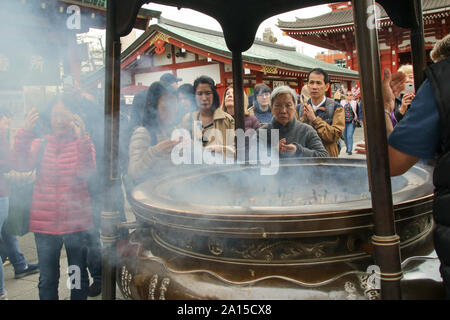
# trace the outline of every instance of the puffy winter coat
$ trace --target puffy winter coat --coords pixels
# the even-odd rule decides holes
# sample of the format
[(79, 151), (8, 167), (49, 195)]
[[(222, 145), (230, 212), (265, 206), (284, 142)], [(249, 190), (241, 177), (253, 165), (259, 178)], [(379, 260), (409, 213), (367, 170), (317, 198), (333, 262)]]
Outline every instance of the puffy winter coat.
[(16, 135), (13, 156), (13, 164), (16, 170), (26, 171), (38, 167), (38, 172), (33, 193), (30, 215), (30, 232), (53, 234), (63, 234), (83, 231), (92, 228), (92, 219), (90, 199), (86, 181), (89, 176), (94, 172), (96, 167), (95, 156), (95, 149), (89, 137), (79, 139), (75, 136), (60, 138), (54, 135), (45, 136), (46, 143), (40, 164), (37, 163), (42, 146), (42, 139), (35, 139), (32, 132), (20, 129)]

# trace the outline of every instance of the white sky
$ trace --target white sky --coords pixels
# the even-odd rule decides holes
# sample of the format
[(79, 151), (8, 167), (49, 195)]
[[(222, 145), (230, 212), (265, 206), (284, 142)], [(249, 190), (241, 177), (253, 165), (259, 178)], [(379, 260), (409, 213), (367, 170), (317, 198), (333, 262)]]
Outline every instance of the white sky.
[[(262, 34), (265, 28), (270, 27), (278, 41), (277, 43), (285, 45), (297, 47), (297, 51), (313, 57), (318, 53), (322, 51), (327, 51), (327, 49), (316, 47), (299, 41), (287, 36), (283, 36), (281, 31), (276, 25), (279, 19), (286, 21), (295, 21), (295, 17), (302, 18), (309, 18), (324, 14), (332, 10), (326, 5), (317, 6), (301, 9), (288, 12), (274, 16), (264, 21), (258, 28), (256, 36), (257, 37), (262, 39)], [(162, 12), (161, 16), (165, 18), (200, 27), (202, 27), (218, 31), (222, 31), (220, 24), (213, 18), (202, 13), (189, 9), (181, 9), (179, 10), (175, 7), (151, 3), (142, 6), (145, 8), (160, 11)]]
[[(265, 28), (270, 27), (278, 40), (278, 44), (296, 47), (298, 51), (314, 58), (318, 53), (328, 50), (304, 43), (287, 36), (283, 36), (281, 31), (276, 25), (279, 19), (285, 21), (295, 21), (295, 17), (302, 18), (309, 18), (321, 15), (332, 11), (326, 4), (317, 6), (296, 10), (277, 15), (263, 21), (257, 30), (256, 37), (262, 38), (262, 34)], [(181, 9), (179, 10), (175, 7), (151, 3), (143, 5), (144, 8), (160, 11), (162, 17), (183, 23), (218, 31), (222, 31), (220, 24), (212, 17), (190, 9)], [(104, 30), (90, 29), (90, 34), (102, 37), (103, 45), (105, 40), (105, 34)], [(136, 33), (136, 38), (140, 36), (144, 31), (135, 29)], [(156, 18), (150, 22), (156, 24)]]

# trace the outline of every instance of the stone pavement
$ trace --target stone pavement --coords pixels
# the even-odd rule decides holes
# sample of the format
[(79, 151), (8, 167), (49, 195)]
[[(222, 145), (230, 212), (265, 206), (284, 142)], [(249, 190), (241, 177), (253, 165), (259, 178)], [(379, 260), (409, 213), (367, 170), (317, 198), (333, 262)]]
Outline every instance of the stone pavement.
[[(4, 265), (5, 288), (7, 291), (7, 296), (9, 300), (39, 300), (38, 289), (38, 285), (39, 273), (33, 274), (20, 279), (14, 279), (14, 270), (11, 264)], [(28, 263), (38, 263), (37, 255), (33, 233), (29, 233), (19, 238), (19, 246), (25, 257)], [(67, 260), (64, 247), (61, 252), (60, 267), (59, 300), (66, 300), (70, 299), (70, 291), (66, 285), (68, 277), (67, 272)], [(356, 128), (354, 136), (354, 146), (359, 142), (363, 141), (363, 137), (364, 133), (362, 128)], [(340, 157), (353, 158), (363, 158), (366, 156), (358, 155), (354, 153), (350, 156), (345, 152), (345, 146), (341, 149)], [(130, 209), (126, 207), (127, 217), (128, 221), (133, 221), (134, 217)], [(123, 299), (120, 291), (117, 287), (116, 294), (116, 299)], [(90, 300), (101, 300), (101, 295), (93, 298), (87, 298)]]
[[(39, 278), (39, 272), (19, 279), (14, 279), (14, 267), (8, 262), (4, 267), (4, 276), (5, 288), (7, 292), (7, 298), (10, 300), (39, 300), (38, 286)], [(29, 233), (19, 238), (19, 246), (28, 263), (34, 264), (38, 263), (36, 247), (33, 233)], [(67, 259), (64, 246), (61, 251), (60, 264), (59, 299), (62, 300), (70, 300), (70, 290), (67, 284), (68, 277), (67, 266)], [(134, 221), (135, 219), (129, 207), (126, 205), (126, 216), (128, 221)], [(116, 300), (122, 300), (124, 299), (118, 287), (116, 287)], [(88, 297), (88, 300), (101, 300), (102, 298), (101, 294), (96, 297)], [(92, 279), (90, 279), (90, 283), (92, 283)]]
[(353, 140), (353, 148), (352, 155), (348, 155), (346, 152), (346, 148), (344, 143), (342, 143), (342, 148), (339, 155), (339, 158), (348, 158), (365, 159), (366, 156), (357, 154), (354, 151), (355, 146), (356, 148), (356, 144), (361, 143), (364, 141), (364, 130), (361, 126), (360, 128), (356, 128), (354, 133)]

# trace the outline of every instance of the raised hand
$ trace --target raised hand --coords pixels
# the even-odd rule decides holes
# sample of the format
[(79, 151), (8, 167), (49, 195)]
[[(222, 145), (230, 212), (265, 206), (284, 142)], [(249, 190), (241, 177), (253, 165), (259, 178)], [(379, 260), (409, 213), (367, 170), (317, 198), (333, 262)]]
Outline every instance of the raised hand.
[(358, 154), (364, 154), (364, 156), (367, 152), (366, 145), (365, 143), (361, 143), (357, 144), (355, 148), (355, 152)]
[(415, 96), (415, 94), (413, 93), (407, 93), (409, 94), (405, 94), (402, 98), (402, 103), (400, 108), (399, 109), (400, 112), (403, 116), (405, 113)]
[(384, 76), (382, 82), (382, 89), (384, 106), (385, 110), (390, 111), (390, 112), (394, 110), (395, 102), (395, 98), (400, 92), (404, 90), (406, 79), (405, 74), (401, 72), (397, 72), (392, 75), (389, 69), (384, 69)]
[(33, 108), (29, 110), (29, 111), (26, 115), (24, 124), (24, 128), (29, 131), (33, 130), (36, 125), (36, 123), (39, 118), (39, 114), (35, 108)]
[(80, 138), (84, 137), (86, 133), (85, 129), (85, 125), (83, 121), (79, 115), (73, 114), (72, 117), (72, 124), (75, 135), (79, 138)]
[(182, 141), (182, 137), (178, 138), (180, 139), (175, 140), (167, 139), (160, 142), (156, 145), (155, 144), (154, 151), (157, 153), (161, 155), (166, 155), (170, 154), (174, 146), (175, 146), (178, 144)]
[(313, 108), (312, 105), (308, 104), (304, 104), (303, 109), (303, 114), (304, 118), (308, 123), (312, 123), (315, 120), (316, 116)]
[(219, 145), (209, 145), (211, 146), (206, 146), (204, 149), (209, 151), (213, 153), (222, 153), (222, 151), (223, 147)]

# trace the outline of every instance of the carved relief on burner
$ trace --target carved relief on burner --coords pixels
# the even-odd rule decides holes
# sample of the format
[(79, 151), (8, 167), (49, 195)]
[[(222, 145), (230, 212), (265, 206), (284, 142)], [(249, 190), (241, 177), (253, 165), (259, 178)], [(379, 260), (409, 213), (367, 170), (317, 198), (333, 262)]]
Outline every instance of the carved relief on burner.
[(165, 300), (166, 298), (166, 296), (165, 296), (169, 286), (170, 282), (170, 278), (166, 278), (168, 277), (162, 279), (160, 287), (160, 293), (159, 300)]
[[(198, 236), (188, 237), (166, 237), (162, 238), (163, 234), (158, 234), (158, 241), (169, 244), (182, 250), (186, 250), (196, 254), (213, 256), (219, 258), (234, 259), (255, 260), (267, 262), (280, 262), (306, 258), (309, 259), (317, 259), (331, 257), (338, 255), (345, 255), (352, 251), (347, 246), (347, 237), (333, 237), (318, 239), (314, 239), (315, 242), (302, 239), (240, 239), (240, 240), (215, 237)], [(357, 247), (356, 251), (360, 250)]]
[(148, 300), (155, 300), (155, 294), (156, 288), (158, 281), (158, 276), (159, 275), (155, 274), (151, 277), (148, 290)]
[(120, 273), (120, 282), (123, 296), (127, 299), (132, 299), (132, 296), (130, 286), (132, 280), (132, 276), (131, 274), (126, 267), (127, 266), (122, 266)]
[(208, 238), (208, 246), (209, 252), (215, 256), (219, 256), (223, 254), (224, 250), (224, 241), (220, 239), (214, 238)]
[(311, 244), (303, 243), (299, 240), (295, 241), (290, 240), (272, 241), (261, 240), (249, 242), (241, 245), (241, 249), (235, 248), (236, 247), (231, 248), (231, 252), (236, 254), (245, 259), (263, 260), (268, 262), (276, 260), (290, 260), (302, 257), (307, 257), (320, 258), (326, 255), (327, 251), (335, 249), (339, 244), (340, 240), (337, 237), (335, 241), (324, 241)]
[(378, 300), (381, 298), (380, 293), (381, 293), (379, 288), (375, 288), (377, 287), (373, 284), (373, 275), (368, 273), (369, 274), (360, 275), (359, 278), (360, 282), (360, 286), (364, 291), (364, 295), (367, 299), (372, 300)]
[[(147, 299), (150, 300), (154, 300), (158, 299), (161, 300), (165, 300), (166, 298), (166, 293), (167, 293), (170, 282), (170, 278), (166, 277), (163, 277), (160, 283), (159, 290), (158, 289), (158, 284), (159, 278), (157, 274), (153, 274), (148, 282), (148, 295)], [(157, 298), (156, 294), (158, 293), (160, 294)]]
[(357, 292), (355, 285), (352, 283), (354, 282), (347, 281), (344, 285), (344, 289), (347, 294), (346, 300), (355, 300), (357, 299), (356, 290)]
[(431, 215), (425, 215), (427, 216), (422, 216), (406, 224), (400, 229), (399, 234), (401, 241), (404, 241), (415, 237), (419, 235), (432, 227), (432, 219)]

